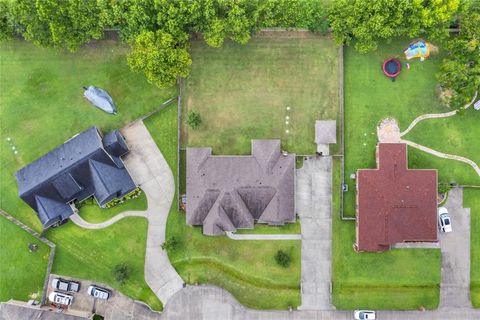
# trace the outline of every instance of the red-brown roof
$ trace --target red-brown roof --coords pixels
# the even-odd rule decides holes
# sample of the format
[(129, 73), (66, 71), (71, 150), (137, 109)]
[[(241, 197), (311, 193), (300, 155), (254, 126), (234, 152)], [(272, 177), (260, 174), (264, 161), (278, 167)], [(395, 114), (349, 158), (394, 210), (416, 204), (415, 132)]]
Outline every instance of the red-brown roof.
[(362, 169), (357, 172), (357, 245), (358, 251), (381, 251), (388, 250), (392, 244), (407, 241), (437, 241), (437, 170), (420, 170), (408, 169), (407, 158), (407, 145), (402, 143), (382, 143), (377, 146), (377, 161), (378, 169)]

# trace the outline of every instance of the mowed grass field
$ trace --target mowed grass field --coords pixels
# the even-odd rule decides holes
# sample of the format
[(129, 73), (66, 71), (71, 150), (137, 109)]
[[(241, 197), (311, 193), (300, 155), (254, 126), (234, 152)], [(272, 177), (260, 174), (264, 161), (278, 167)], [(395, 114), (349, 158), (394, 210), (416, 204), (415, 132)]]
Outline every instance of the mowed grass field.
[[(286, 309), (290, 306), (297, 307), (300, 303), (300, 257), (301, 241), (237, 241), (231, 240), (225, 236), (219, 237), (203, 236), (201, 227), (186, 226), (185, 213), (178, 211), (174, 201), (168, 217), (166, 238), (175, 237), (179, 243), (178, 249), (168, 252), (170, 261), (186, 283), (193, 284), (212, 284), (222, 287), (230, 292), (244, 305), (252, 308), (263, 309)], [(175, 177), (177, 172), (177, 122), (178, 112), (176, 106), (170, 106), (146, 120), (145, 123), (162, 153), (171, 167)], [(287, 268), (280, 267), (275, 261), (274, 257), (278, 249), (289, 253), (292, 259), (291, 265)], [(299, 223), (290, 225), (284, 230), (289, 233), (297, 233), (299, 229)], [(266, 231), (266, 228), (260, 228), (259, 231)]]
[(470, 208), (471, 220), (471, 267), (470, 271), (471, 281), (471, 296), (472, 305), (477, 308), (480, 308), (480, 189), (474, 189), (464, 189), (464, 207)]
[[(95, 125), (105, 133), (109, 130), (118, 128), (152, 110), (169, 98), (176, 95), (176, 88), (161, 90), (148, 84), (141, 74), (132, 73), (126, 63), (127, 47), (114, 41), (93, 42), (74, 53), (38, 48), (24, 41), (12, 41), (0, 45), (0, 166), (0, 207), (39, 232), (42, 228), (35, 213), (18, 196), (14, 172), (39, 157), (61, 144), (75, 134)], [(147, 221), (140, 218), (131, 218), (120, 222), (106, 229), (92, 231), (79, 228), (71, 223), (48, 231), (46, 236), (58, 246), (52, 272), (104, 282), (132, 297), (144, 301), (157, 310), (162, 308), (161, 303), (145, 283), (143, 273)], [(90, 105), (83, 97), (83, 87), (90, 84), (106, 89), (112, 96), (117, 106), (118, 115), (109, 115)], [(22, 281), (23, 274), (29, 274), (32, 268), (41, 268), (33, 263), (18, 265), (15, 274), (10, 275), (9, 281), (21, 285), (18, 290), (11, 286), (5, 288), (2, 282), (2, 299), (12, 296), (17, 296), (17, 292), (35, 292), (40, 279), (32, 272), (30, 282)], [(113, 281), (112, 270), (115, 265), (125, 262), (134, 269), (130, 279), (124, 286)], [(0, 250), (3, 255), (14, 255), (14, 247), (1, 245)], [(103, 219), (91, 212), (84, 215), (90, 220)], [(6, 138), (10, 138), (19, 154), (14, 154)], [(137, 208), (142, 206), (142, 199), (135, 199), (137, 203), (128, 205)], [(100, 208), (90, 208), (100, 214)]]
[[(470, 159), (480, 165), (480, 113), (471, 107), (463, 114), (446, 118), (432, 119), (425, 120), (416, 125), (404, 138), (441, 152), (462, 156)], [(439, 163), (431, 163), (439, 168), (439, 181), (446, 182), (454, 182), (464, 185), (480, 185), (480, 177), (470, 165), (451, 160), (446, 160)], [(422, 152), (424, 161), (436, 161), (429, 158), (435, 158)]]
[(271, 38), (255, 37), (246, 45), (227, 42), (219, 49), (209, 47), (202, 41), (191, 41), (191, 53), (193, 62), (189, 78), (185, 80), (182, 101), (182, 111), (183, 119), (192, 110), (200, 113), (203, 123), (198, 130), (193, 130), (182, 121), (182, 146), (212, 146), (214, 154), (250, 154), (251, 139), (281, 139), (284, 150), (301, 154), (313, 154), (316, 150), (314, 139), (314, 124), (316, 119), (337, 119), (339, 115), (339, 77), (338, 50), (333, 41), (325, 37), (311, 35), (305, 38)]
[(120, 213), (127, 211), (145, 211), (148, 206), (147, 199), (143, 191), (138, 198), (132, 199), (123, 203), (110, 208), (100, 208), (94, 199), (89, 199), (85, 201), (80, 209), (79, 214), (84, 220), (90, 223), (100, 223), (108, 220)]
[[(38, 240), (19, 227), (2, 216), (0, 216), (0, 241), (1, 245), (0, 256), (0, 301), (6, 301), (12, 299), (26, 301), (30, 299), (35, 299), (40, 300), (50, 252), (50, 248), (42, 242)], [(38, 250), (34, 252), (29, 252), (29, 244), (37, 244)]]
[[(375, 168), (376, 127), (383, 118), (391, 117), (396, 118), (402, 131), (418, 116), (425, 113), (437, 113), (449, 111), (437, 98), (435, 73), (438, 71), (441, 55), (434, 56), (424, 62), (410, 60), (411, 70), (404, 68), (394, 83), (383, 74), (381, 68), (384, 59), (397, 56), (403, 63), (403, 50), (409, 43), (409, 39), (397, 39), (388, 44), (381, 45), (377, 51), (366, 54), (360, 54), (350, 47), (345, 48), (344, 62), (345, 74), (345, 181), (349, 186), (349, 191), (344, 194), (344, 215), (355, 216), (355, 181), (349, 178), (350, 174), (361, 168)], [(422, 306), (431, 309), (437, 307), (439, 302), (440, 262), (441, 257), (439, 250), (391, 250), (382, 254), (370, 253), (354, 253), (352, 246), (355, 241), (355, 223), (334, 219), (334, 259), (333, 266), (334, 274), (333, 301), (338, 308), (415, 309)], [(409, 148), (409, 162), (411, 167), (426, 168), (438, 168), (440, 177), (448, 171), (447, 167), (437, 167), (432, 164), (415, 160), (422, 158), (427, 159), (421, 152)]]

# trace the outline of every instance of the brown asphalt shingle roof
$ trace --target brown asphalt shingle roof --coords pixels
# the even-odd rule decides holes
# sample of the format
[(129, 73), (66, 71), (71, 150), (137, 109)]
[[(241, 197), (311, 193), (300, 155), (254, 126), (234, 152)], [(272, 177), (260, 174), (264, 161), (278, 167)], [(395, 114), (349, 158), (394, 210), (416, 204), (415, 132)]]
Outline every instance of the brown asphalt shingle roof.
[(186, 215), (187, 223), (191, 225), (203, 225), (203, 233), (207, 235), (219, 235), (227, 231), (234, 231), (238, 228), (253, 228), (255, 221), (276, 225), (295, 221), (294, 191), (295, 187), (295, 157), (292, 153), (285, 155), (281, 153), (280, 140), (252, 140), (252, 156), (215, 156), (211, 154), (211, 148), (187, 148), (187, 196)]
[(357, 240), (356, 244), (358, 251), (381, 251), (388, 250), (392, 244), (408, 241), (437, 241), (437, 170), (421, 170), (407, 169), (407, 145), (402, 143), (382, 143), (377, 146), (377, 163), (378, 169), (362, 169), (357, 171)]

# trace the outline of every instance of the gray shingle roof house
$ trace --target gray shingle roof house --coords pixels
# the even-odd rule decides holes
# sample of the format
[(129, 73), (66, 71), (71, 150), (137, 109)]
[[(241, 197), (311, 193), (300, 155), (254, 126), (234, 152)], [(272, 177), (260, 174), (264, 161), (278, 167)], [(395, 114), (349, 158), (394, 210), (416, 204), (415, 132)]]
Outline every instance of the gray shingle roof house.
[(187, 225), (203, 225), (203, 234), (208, 235), (220, 235), (227, 231), (234, 231), (238, 228), (245, 229), (254, 228), (254, 221), (274, 225), (281, 225), (285, 223), (295, 221), (295, 155), (282, 153), (280, 147), (280, 140), (252, 140), (252, 155), (244, 156), (215, 156), (211, 154), (211, 148), (187, 148), (186, 154), (187, 158), (187, 182), (186, 193), (187, 197), (186, 212)]
[(136, 185), (127, 171), (121, 159), (128, 151), (128, 147), (124, 139), (118, 130), (112, 131), (103, 137), (97, 127), (92, 127), (73, 137), (60, 146), (16, 172), (19, 195), (31, 208), (35, 210), (44, 228), (52, 226), (62, 222), (75, 212), (74, 201), (80, 201), (93, 196), (101, 207), (115, 198), (122, 197), (135, 189)]

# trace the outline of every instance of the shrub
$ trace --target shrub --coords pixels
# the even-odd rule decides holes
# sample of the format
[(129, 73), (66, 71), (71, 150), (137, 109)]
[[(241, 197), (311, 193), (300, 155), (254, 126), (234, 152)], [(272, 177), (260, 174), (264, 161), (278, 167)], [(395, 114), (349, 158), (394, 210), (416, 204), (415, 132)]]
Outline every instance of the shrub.
[(179, 244), (178, 240), (174, 237), (173, 236), (168, 239), (161, 245), (163, 251), (164, 250), (175, 252), (177, 249)]
[(129, 265), (125, 263), (121, 263), (117, 265), (116, 265), (113, 272), (113, 276), (116, 281), (122, 284), (124, 284), (130, 277), (131, 273), (131, 269)]
[(278, 250), (275, 256), (275, 261), (276, 259), (277, 264), (285, 268), (288, 268), (291, 262), (291, 257), (285, 252), (281, 250)]
[(451, 190), (452, 188), (452, 186), (448, 183), (444, 182), (440, 182), (438, 185), (438, 193), (442, 194), (447, 192)]
[(200, 126), (202, 124), (202, 120), (199, 113), (193, 110), (188, 113), (186, 121), (187, 125), (189, 125), (192, 129), (197, 130)]

